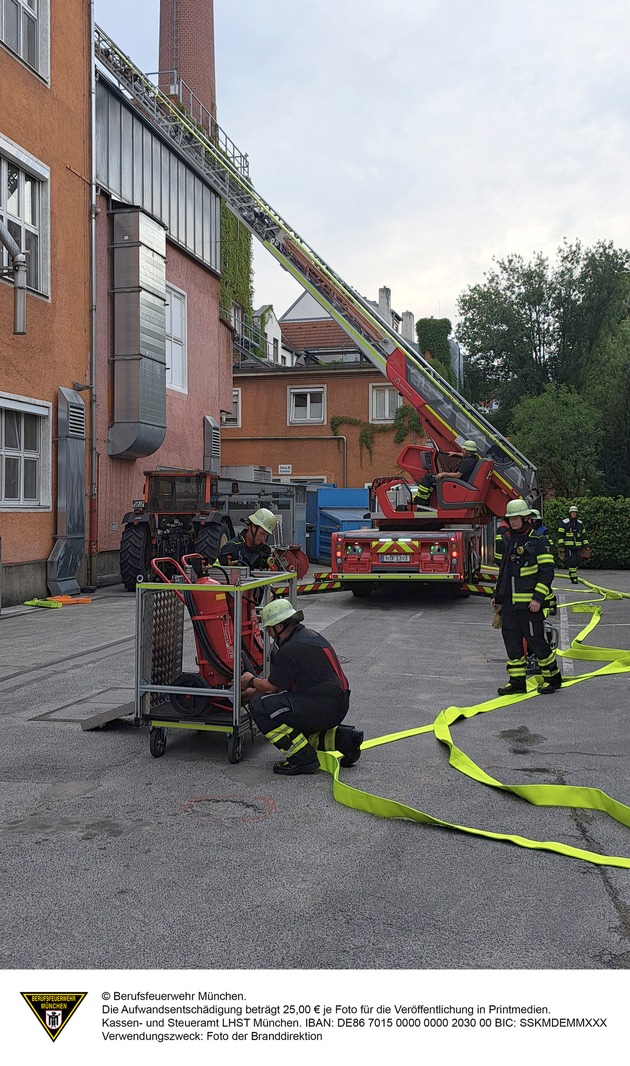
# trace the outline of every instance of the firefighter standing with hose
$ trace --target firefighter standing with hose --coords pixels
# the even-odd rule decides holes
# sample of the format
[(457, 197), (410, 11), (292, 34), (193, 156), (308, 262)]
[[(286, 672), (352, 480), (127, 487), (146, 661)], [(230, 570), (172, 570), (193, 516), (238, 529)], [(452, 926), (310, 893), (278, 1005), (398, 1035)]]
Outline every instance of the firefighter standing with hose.
[(568, 517), (561, 520), (557, 533), (557, 541), (556, 550), (560, 562), (567, 565), (570, 579), (572, 583), (578, 583), (577, 569), (581, 558), (590, 558), (591, 551), (583, 523), (578, 517), (578, 508), (575, 504), (569, 507)]
[(273, 765), (273, 773), (289, 776), (315, 773), (319, 768), (317, 749), (342, 752), (341, 766), (351, 766), (359, 759), (364, 733), (341, 724), (348, 711), (350, 692), (348, 683), (332, 645), (320, 634), (303, 626), (303, 612), (295, 609), (289, 600), (276, 597), (261, 610), (261, 622), (276, 642), (268, 679), (247, 672), (242, 675), (242, 700), (249, 703), (249, 711), (259, 729), (286, 757)]
[(221, 548), (216, 561), (220, 566), (235, 565), (246, 565), (252, 570), (265, 570), (269, 568), (269, 560), (272, 550), (267, 543), (268, 536), (273, 534), (277, 525), (277, 519), (273, 512), (266, 508), (260, 508), (246, 519), (246, 528)]
[(499, 570), (497, 583), (491, 603), (498, 617), (507, 654), (508, 684), (498, 689), (499, 696), (526, 693), (526, 668), (525, 641), (535, 656), (542, 676), (542, 685), (537, 689), (540, 694), (552, 693), (561, 686), (562, 680), (555, 654), (545, 639), (543, 606), (550, 593), (554, 574), (553, 560), (547, 539), (535, 533), (531, 526), (529, 505), (522, 499), (509, 501), (506, 510), (506, 519), (510, 528), (501, 534), (496, 547)]

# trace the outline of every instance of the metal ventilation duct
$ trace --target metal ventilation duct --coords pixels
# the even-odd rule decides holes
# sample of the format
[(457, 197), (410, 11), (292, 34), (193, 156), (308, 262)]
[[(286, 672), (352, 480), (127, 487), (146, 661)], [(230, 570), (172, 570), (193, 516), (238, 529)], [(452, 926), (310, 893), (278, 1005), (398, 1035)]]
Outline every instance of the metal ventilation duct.
[(166, 239), (164, 227), (136, 208), (113, 210), (114, 316), (114, 421), (108, 433), (108, 454), (113, 457), (139, 458), (153, 454), (163, 442), (166, 430), (165, 301), (165, 265)]
[(209, 471), (213, 473), (220, 474), (221, 470), (221, 450), (220, 427), (218, 422), (210, 416), (204, 416), (204, 470)]
[(86, 438), (86, 409), (80, 394), (73, 390), (61, 387), (58, 391), (57, 470), (57, 527), (56, 542), (47, 562), (47, 584), (51, 595), (73, 594), (81, 591), (76, 576), (83, 559), (85, 548), (85, 501), (86, 493), (85, 470)]

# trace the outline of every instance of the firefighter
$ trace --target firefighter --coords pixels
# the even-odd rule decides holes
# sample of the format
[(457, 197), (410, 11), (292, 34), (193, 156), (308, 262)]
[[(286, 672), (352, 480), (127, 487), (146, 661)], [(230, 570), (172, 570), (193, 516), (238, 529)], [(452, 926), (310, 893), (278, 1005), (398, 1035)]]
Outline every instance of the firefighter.
[(349, 706), (350, 689), (334, 649), (328, 641), (318, 633), (303, 626), (303, 612), (295, 609), (289, 600), (276, 597), (261, 610), (261, 622), (275, 640), (268, 679), (246, 672), (241, 677), (243, 703), (249, 701), (249, 711), (259, 729), (284, 755), (284, 760), (273, 764), (273, 772), (282, 775), (310, 774), (320, 769), (316, 750), (341, 751), (341, 766), (350, 766), (358, 761), (364, 733), (349, 726), (341, 725)]
[(591, 553), (588, 538), (585, 531), (583, 523), (578, 517), (578, 509), (577, 505), (571, 505), (567, 517), (561, 520), (557, 534), (557, 554), (561, 564), (566, 562), (571, 583), (578, 583), (577, 569), (581, 558), (589, 558)]
[(276, 516), (267, 508), (260, 508), (245, 520), (246, 528), (221, 548), (217, 558), (217, 563), (222, 566), (231, 565), (246, 565), (252, 570), (265, 570), (269, 568), (269, 560), (272, 550), (267, 543), (268, 536), (273, 534), (276, 528), (277, 520)]
[(550, 595), (554, 573), (553, 560), (547, 539), (532, 531), (529, 506), (522, 498), (508, 502), (505, 515), (510, 529), (501, 534), (496, 546), (496, 554), (499, 564), (497, 583), (491, 603), (494, 609), (501, 612), (501, 630), (507, 654), (508, 684), (498, 689), (499, 696), (526, 692), (526, 660), (525, 647), (529, 646), (536, 658), (542, 678), (542, 685), (537, 689), (540, 694), (552, 693), (561, 686), (562, 680), (555, 654), (545, 639), (543, 606)]
[(465, 440), (462, 446), (462, 453), (447, 453), (451, 456), (459, 456), (459, 461), (454, 471), (443, 471), (436, 474), (428, 473), (419, 482), (413, 501), (414, 504), (427, 504), (435, 487), (437, 480), (445, 477), (461, 479), (467, 481), (477, 463), (481, 458), (478, 446), (473, 440)]

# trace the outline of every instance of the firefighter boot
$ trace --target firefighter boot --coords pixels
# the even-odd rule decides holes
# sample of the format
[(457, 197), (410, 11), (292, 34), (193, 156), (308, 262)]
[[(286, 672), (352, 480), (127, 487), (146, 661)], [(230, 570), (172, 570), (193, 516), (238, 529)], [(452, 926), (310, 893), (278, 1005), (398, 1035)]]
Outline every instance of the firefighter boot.
[[(286, 749), (287, 759), (273, 764), (273, 773), (288, 776), (316, 773), (319, 769), (319, 763), (315, 750), (302, 734), (296, 734), (292, 744)], [(276, 746), (282, 746), (276, 742)]]
[(559, 670), (543, 681), (542, 685), (538, 687), (538, 693), (542, 695), (551, 694), (561, 687), (563, 678)]
[(500, 696), (520, 694), (524, 694), (527, 691), (525, 678), (519, 678), (510, 679), (505, 686), (498, 688), (497, 692)]
[(350, 726), (342, 725), (336, 729), (336, 740), (337, 750), (341, 751), (343, 756), (339, 764), (344, 767), (349, 767), (355, 764), (361, 756), (361, 745), (364, 739), (364, 733)]

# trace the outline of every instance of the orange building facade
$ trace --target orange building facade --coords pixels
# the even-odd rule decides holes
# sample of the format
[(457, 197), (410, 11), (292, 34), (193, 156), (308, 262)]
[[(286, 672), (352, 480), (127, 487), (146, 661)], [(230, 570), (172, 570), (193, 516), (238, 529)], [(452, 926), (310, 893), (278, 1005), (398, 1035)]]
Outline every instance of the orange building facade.
[[(91, 63), (90, 6), (82, 0), (65, 0), (61, 5), (42, 0), (36, 5), (18, 2), (0, 25), (0, 219), (27, 256), (26, 334), (15, 336), (12, 273), (0, 278), (0, 535), (2, 542), (4, 602), (18, 602), (27, 595), (46, 595), (47, 562), (63, 529), (67, 514), (58, 507), (59, 420), (60, 388), (73, 398), (75, 430), (84, 437), (90, 409), (72, 383), (85, 384), (90, 348), (90, 216), (91, 196), (90, 75)], [(11, 257), (0, 247), (3, 269), (11, 269)], [(84, 466), (78, 475), (85, 480), (85, 447), (80, 448)], [(84, 499), (76, 501), (80, 513), (86, 504)]]
[[(225, 467), (256, 465), (271, 468), (273, 477), (297, 480), (322, 480), (340, 487), (363, 487), (376, 477), (396, 473), (396, 459), (403, 445), (395, 440), (394, 416), (400, 402), (399, 393), (372, 367), (317, 366), (312, 368), (281, 371), (234, 371), (234, 403), (232, 416), (222, 429), (222, 462)], [(415, 443), (415, 435), (410, 430), (404, 443)]]

